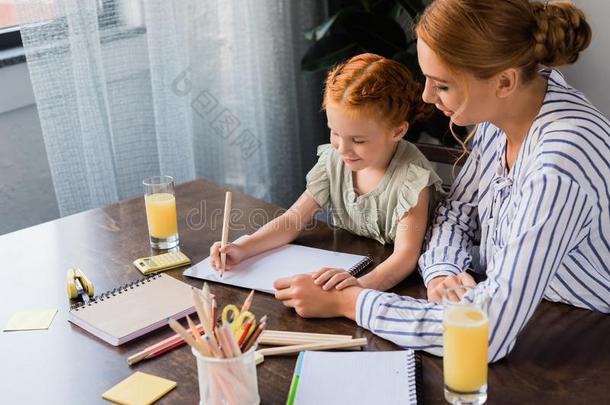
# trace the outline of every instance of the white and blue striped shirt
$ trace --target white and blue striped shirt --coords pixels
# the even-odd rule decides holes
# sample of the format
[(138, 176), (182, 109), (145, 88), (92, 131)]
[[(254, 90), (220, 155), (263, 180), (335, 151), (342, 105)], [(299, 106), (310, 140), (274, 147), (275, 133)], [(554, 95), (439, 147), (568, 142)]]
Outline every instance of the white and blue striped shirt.
[[(490, 328), (489, 361), (496, 361), (508, 354), (515, 344), (517, 336), (532, 315), (542, 298), (610, 314), (610, 122), (579, 92), (567, 85), (558, 71), (547, 72), (548, 86), (541, 110), (532, 125), (510, 172), (506, 170), (505, 156), (506, 136), (501, 130), (489, 123), (479, 124), (473, 143), (472, 153), (458, 176), (446, 201), (439, 205), (429, 241), (419, 264), (426, 285), (432, 278), (443, 275), (455, 275), (473, 266), (486, 273), (487, 279), (477, 285), (476, 289), (485, 289), (491, 297), (489, 309)], [(424, 350), (437, 355), (442, 355), (442, 306), (423, 300), (365, 289), (358, 297), (355, 319), (359, 325), (403, 347)], [(473, 263), (472, 246), (480, 239), (480, 263)]]

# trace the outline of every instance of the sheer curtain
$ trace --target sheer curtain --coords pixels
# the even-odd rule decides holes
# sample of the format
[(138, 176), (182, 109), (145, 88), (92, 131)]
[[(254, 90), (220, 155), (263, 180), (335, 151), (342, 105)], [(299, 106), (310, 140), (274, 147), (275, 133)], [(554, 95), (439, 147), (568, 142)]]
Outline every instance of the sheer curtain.
[(323, 18), (323, 1), (297, 2), (286, 0), (229, 1), (209, 0), (18, 0), (17, 10), (25, 50), (60, 212), (63, 216), (142, 193), (141, 179), (156, 174), (172, 175), (178, 183), (201, 177), (239, 189), (249, 194), (287, 206), (303, 188), (303, 176), (312, 160), (303, 162), (303, 156), (315, 156), (316, 138), (320, 132), (319, 115), (320, 82), (318, 77), (300, 72), (299, 61), (306, 47), (302, 33)]

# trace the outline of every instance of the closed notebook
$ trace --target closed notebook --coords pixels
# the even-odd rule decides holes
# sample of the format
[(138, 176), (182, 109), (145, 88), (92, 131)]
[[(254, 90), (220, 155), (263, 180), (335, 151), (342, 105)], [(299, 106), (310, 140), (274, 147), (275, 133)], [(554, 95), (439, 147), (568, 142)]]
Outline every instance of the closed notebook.
[(84, 304), (70, 309), (68, 320), (112, 345), (117, 346), (168, 324), (168, 318), (181, 318), (195, 311), (192, 300), (191, 286), (166, 274), (157, 274), (117, 288), (95, 297), (89, 305)]
[[(372, 262), (372, 257), (331, 251), (292, 244), (288, 244), (250, 258), (235, 266), (221, 278), (219, 272), (211, 267), (209, 257), (196, 265), (184, 271), (183, 275), (197, 278), (256, 290), (273, 294), (275, 290), (272, 283), (277, 279), (300, 274), (314, 272), (324, 267), (341, 268), (350, 271), (351, 275), (356, 275)], [(241, 240), (248, 236), (242, 236), (236, 240)]]
[(420, 385), (420, 361), (413, 350), (374, 352), (300, 352), (289, 393), (287, 404), (292, 405), (315, 404), (319, 405), (328, 404), (371, 405), (381, 404), (416, 405), (422, 394), (418, 392)]

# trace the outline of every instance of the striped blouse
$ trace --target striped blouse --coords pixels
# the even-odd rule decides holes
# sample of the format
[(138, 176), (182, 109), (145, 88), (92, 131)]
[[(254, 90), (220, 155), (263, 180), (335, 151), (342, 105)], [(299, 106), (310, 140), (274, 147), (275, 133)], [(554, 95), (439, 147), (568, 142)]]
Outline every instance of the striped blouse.
[[(478, 126), (470, 156), (455, 182), (447, 199), (439, 205), (425, 252), (418, 262), (426, 286), (433, 277), (457, 274), (472, 266), (487, 274), (487, 279), (477, 285), (476, 289), (485, 289), (491, 297), (489, 309), (490, 328), (489, 361), (500, 360), (511, 351), (519, 334), (543, 299), (610, 314), (610, 122), (578, 91), (568, 86), (559, 72), (547, 70), (548, 84), (543, 104), (529, 131), (511, 171), (507, 173), (505, 159), (506, 136), (502, 131), (490, 123), (483, 123)], [(365, 289), (358, 297), (355, 319), (359, 325), (401, 346), (442, 355), (442, 306), (428, 301)], [(477, 239), (480, 243), (478, 262), (472, 253)]]

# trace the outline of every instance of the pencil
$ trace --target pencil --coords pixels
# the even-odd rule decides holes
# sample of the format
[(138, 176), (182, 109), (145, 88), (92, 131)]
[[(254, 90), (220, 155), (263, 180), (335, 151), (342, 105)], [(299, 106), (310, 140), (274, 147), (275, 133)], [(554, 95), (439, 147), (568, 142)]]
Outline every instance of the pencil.
[(244, 353), (248, 351), (256, 342), (258, 338), (265, 328), (266, 326), (266, 321), (267, 317), (266, 315), (261, 318), (259, 325), (255, 331), (250, 335), (243, 344), (243, 347), (242, 352)]
[[(229, 225), (230, 219), (230, 214), (232, 203), (232, 193), (228, 191), (226, 193), (225, 202), (223, 224), (221, 244), (221, 249), (227, 244), (228, 240)], [(221, 263), (220, 276), (223, 277), (226, 265), (226, 253), (221, 253)]]
[(205, 351), (202, 346), (200, 346), (188, 332), (175, 320), (170, 318), (169, 322), (169, 326), (177, 333), (181, 335), (184, 340), (191, 346), (197, 350), (201, 355), (205, 356)]
[(241, 347), (246, 338), (249, 336), (249, 332), (254, 323), (253, 319), (250, 319), (244, 324), (243, 329), (239, 337), (238, 338), (238, 345)]
[(203, 337), (203, 341), (207, 344), (213, 356), (217, 358), (222, 358), (223, 356), (218, 346), (213, 343), (212, 342), (210, 337), (206, 333)]
[[(139, 352), (132, 355), (127, 358), (127, 362), (129, 365), (133, 365), (141, 361), (156, 357), (164, 353), (184, 344), (185, 342), (179, 334), (176, 334), (167, 338), (147, 347)], [(202, 324), (197, 325), (197, 329), (201, 334), (205, 330)]]
[(240, 314), (244, 313), (245, 311), (249, 311), (250, 308), (252, 303), (255, 290), (251, 290), (251, 291), (245, 300), (240, 310)]
[(281, 355), (297, 353), (301, 351), (309, 350), (314, 351), (343, 348), (355, 348), (367, 345), (367, 338), (357, 338), (352, 340), (340, 341), (319, 342), (313, 343), (269, 348), (258, 350), (259, 353), (265, 356)]
[(261, 335), (259, 339), (259, 344), (270, 345), (291, 345), (319, 342), (336, 341), (343, 341), (352, 339), (352, 335), (339, 335), (314, 333), (294, 332), (287, 331), (265, 330)]

